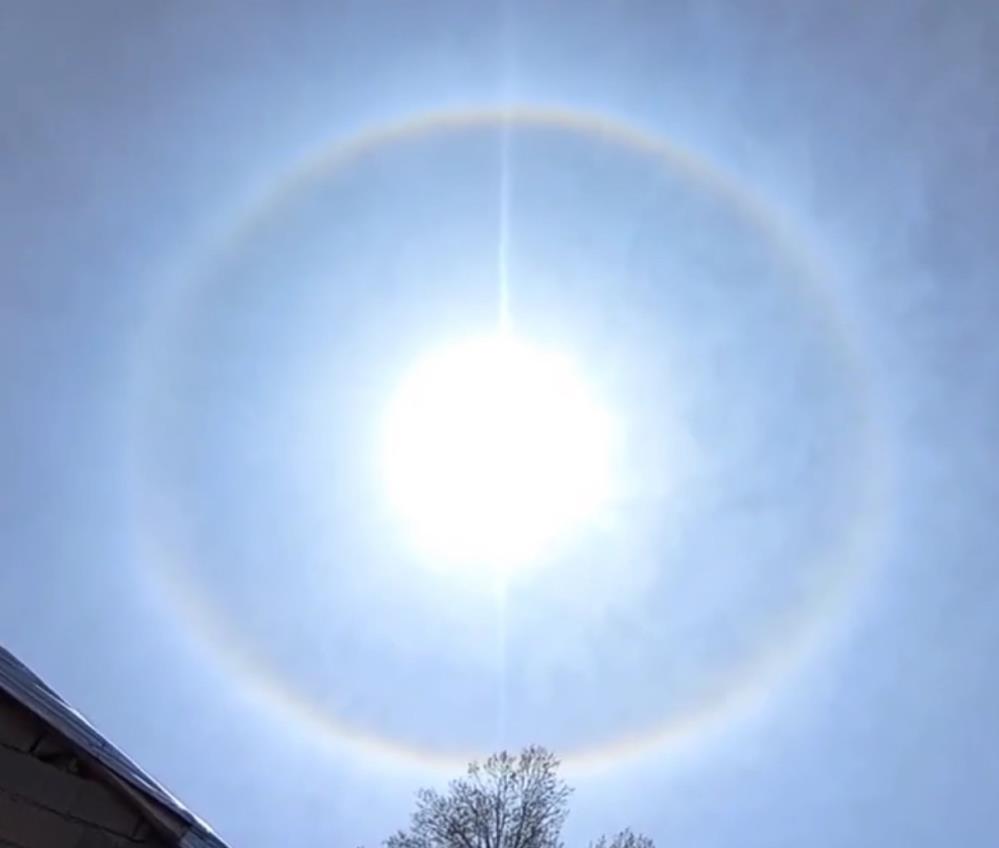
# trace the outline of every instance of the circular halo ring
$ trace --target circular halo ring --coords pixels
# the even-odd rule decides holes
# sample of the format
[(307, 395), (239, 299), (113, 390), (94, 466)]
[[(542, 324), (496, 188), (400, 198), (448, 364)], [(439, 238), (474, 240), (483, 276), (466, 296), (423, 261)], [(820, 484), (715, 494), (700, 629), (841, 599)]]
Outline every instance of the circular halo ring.
[[(379, 149), (425, 137), (478, 128), (518, 128), (559, 131), (604, 140), (684, 178), (712, 194), (743, 218), (772, 246), (802, 285), (794, 291), (823, 318), (831, 341), (851, 382), (858, 418), (857, 468), (862, 476), (852, 516), (839, 543), (817, 557), (832, 572), (797, 610), (786, 615), (760, 653), (685, 711), (638, 731), (598, 745), (567, 751), (562, 760), (569, 773), (595, 772), (651, 752), (684, 748), (758, 707), (832, 632), (874, 570), (877, 549), (887, 517), (889, 465), (880, 430), (874, 419), (872, 389), (854, 333), (827, 285), (823, 269), (797, 233), (757, 197), (697, 155), (661, 137), (613, 119), (580, 111), (528, 106), (498, 106), (489, 108), (434, 112), (369, 129), (323, 149), (250, 204), (250, 211), (198, 260), (211, 266), (230, 255), (257, 227), (307, 187)], [(237, 629), (207, 597), (187, 564), (190, 558), (165, 505), (136, 479), (141, 562), (149, 563), (156, 593), (166, 601), (168, 612), (186, 624), (189, 635), (242, 683), (245, 696), (296, 723), (298, 729), (342, 752), (350, 752), (393, 765), (445, 772), (461, 768), (482, 752), (442, 751), (389, 738), (341, 720), (290, 686), (282, 676), (258, 657)], [(156, 362), (169, 346), (169, 327), (207, 274), (182, 274), (178, 291), (139, 340), (145, 344), (136, 362)], [(142, 437), (147, 411), (150, 369), (144, 367), (134, 374), (136, 420), (133, 429), (136, 472), (150, 459)]]

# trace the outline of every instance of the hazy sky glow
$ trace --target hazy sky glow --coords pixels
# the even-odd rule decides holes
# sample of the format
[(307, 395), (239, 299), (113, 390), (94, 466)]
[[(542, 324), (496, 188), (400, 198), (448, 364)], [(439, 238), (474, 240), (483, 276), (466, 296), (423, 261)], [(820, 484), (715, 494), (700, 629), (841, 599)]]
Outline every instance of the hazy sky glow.
[[(9, 3), (0, 14), (5, 282), (0, 294), (0, 369), (5, 404), (0, 505), (0, 638), (235, 845), (375, 843), (404, 821), (414, 787), (445, 778), (470, 755), (538, 741), (562, 753), (577, 794), (568, 840), (631, 824), (669, 845), (992, 845), (999, 822), (990, 805), (999, 778), (998, 693), (988, 666), (999, 638), (994, 441), (999, 430), (995, 273), (997, 16), (989, 5), (874, 4), (851, 16), (834, 4), (619, 3), (507, 4), (298, 4), (266, 12), (223, 3), (204, 10), (107, 3), (51, 10)], [(480, 426), (497, 450), (483, 457), (469, 432)]]

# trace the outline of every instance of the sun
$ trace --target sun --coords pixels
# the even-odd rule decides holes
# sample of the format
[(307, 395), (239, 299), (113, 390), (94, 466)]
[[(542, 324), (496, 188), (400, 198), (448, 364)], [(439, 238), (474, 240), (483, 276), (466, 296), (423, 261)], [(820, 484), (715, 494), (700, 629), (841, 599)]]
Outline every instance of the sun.
[(389, 406), (383, 433), (383, 473), (387, 496), (408, 540), (428, 563), (438, 567), (512, 572), (540, 562), (575, 531), (597, 515), (612, 493), (614, 425), (569, 357), (503, 333), (450, 343), (419, 359), (401, 381)]

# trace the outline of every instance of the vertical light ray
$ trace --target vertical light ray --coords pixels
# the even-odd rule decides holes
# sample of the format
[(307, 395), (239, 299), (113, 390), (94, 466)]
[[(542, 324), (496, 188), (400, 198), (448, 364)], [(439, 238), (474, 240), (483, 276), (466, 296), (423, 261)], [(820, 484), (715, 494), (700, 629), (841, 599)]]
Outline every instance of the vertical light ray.
[(510, 332), (511, 316), (509, 268), (510, 264), (511, 220), (511, 154), (514, 119), (512, 101), (515, 59), (512, 23), (513, 0), (503, 0), (500, 9), (500, 67), (501, 73), (500, 90), (501, 117), (499, 125), (498, 202), (497, 273), (499, 320), (499, 331), (504, 334)]
[[(514, 61), (514, 48), (512, 34), (512, 7), (514, 0), (503, 0), (500, 8), (501, 118), (499, 124), (498, 200), (497, 271), (498, 301), (499, 314), (498, 319), (500, 333), (504, 335), (510, 333), (511, 318), (509, 269), (511, 230), (511, 153), (514, 118), (511, 104)], [(500, 568), (495, 589), (496, 607), (497, 679), (495, 750), (503, 750), (506, 746), (508, 711), (508, 592), (507, 575)]]
[(511, 166), (512, 118), (508, 104), (504, 104), (500, 132), (499, 177), (499, 204), (497, 250), (497, 278), (499, 306), (499, 327), (502, 334), (510, 331), (510, 293), (509, 270), (510, 237)]
[(504, 750), (507, 746), (508, 692), (509, 685), (508, 676), (508, 587), (505, 575), (500, 574), (495, 590), (496, 607), (497, 649), (497, 693), (495, 739), (494, 750)]

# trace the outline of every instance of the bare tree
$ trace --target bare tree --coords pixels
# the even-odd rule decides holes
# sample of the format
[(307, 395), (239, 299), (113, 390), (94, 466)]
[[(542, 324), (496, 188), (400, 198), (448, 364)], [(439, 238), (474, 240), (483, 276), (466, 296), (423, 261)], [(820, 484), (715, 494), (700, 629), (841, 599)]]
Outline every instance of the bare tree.
[(597, 840), (591, 844), (591, 848), (655, 848), (654, 842), (649, 837), (639, 834), (637, 834), (626, 828), (613, 836), (609, 840), (606, 836), (602, 836)]
[[(503, 752), (491, 756), (482, 764), (473, 761), (464, 777), (451, 782), (446, 793), (424, 788), (417, 793), (417, 803), (408, 829), (399, 831), (385, 842), (386, 848), (563, 848), (561, 830), (568, 813), (568, 802), (572, 789), (558, 776), (559, 760), (543, 747), (527, 747), (518, 756)], [(626, 830), (609, 839), (602, 837), (590, 848), (655, 848), (651, 840)]]

